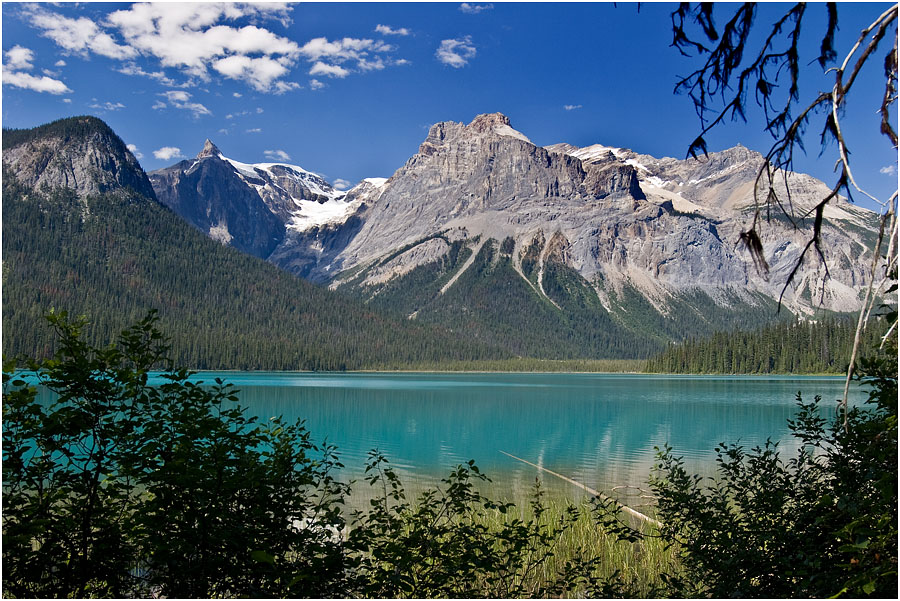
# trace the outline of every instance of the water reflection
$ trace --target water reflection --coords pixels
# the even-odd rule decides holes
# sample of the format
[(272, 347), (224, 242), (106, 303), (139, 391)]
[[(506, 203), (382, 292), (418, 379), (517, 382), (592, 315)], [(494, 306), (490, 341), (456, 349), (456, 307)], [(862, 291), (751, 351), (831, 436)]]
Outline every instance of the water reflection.
[[(211, 384), (217, 376), (239, 388), (239, 400), (263, 420), (279, 414), (290, 420), (304, 419), (315, 440), (337, 445), (344, 468), (342, 480), (361, 480), (368, 451), (376, 447), (385, 454), (411, 488), (433, 484), (455, 466), (472, 458), (495, 482), (498, 489), (517, 495), (531, 487), (537, 471), (500, 453), (504, 451), (566, 475), (593, 488), (608, 491), (616, 486), (645, 484), (655, 459), (655, 448), (668, 443), (693, 472), (711, 473), (715, 457), (714, 448), (721, 442), (740, 442), (747, 448), (763, 444), (769, 436), (787, 452), (797, 449), (786, 423), (795, 414), (795, 395), (800, 389), (808, 400), (822, 394), (824, 410), (831, 411), (844, 386), (840, 378), (651, 376), (580, 374), (429, 374), (365, 373), (343, 374), (208, 372), (195, 377)], [(548, 486), (572, 495), (580, 491), (546, 477)], [(857, 386), (852, 402), (860, 403), (866, 396)]]
[[(709, 472), (715, 457), (713, 449), (721, 442), (742, 442), (747, 448), (763, 444), (769, 436), (788, 452), (796, 447), (786, 424), (795, 412), (795, 394), (802, 389), (806, 399), (821, 393), (824, 407), (832, 407), (843, 386), (838, 378), (685, 377), (576, 374), (255, 374), (230, 373), (201, 376), (209, 382), (217, 375), (241, 388), (240, 399), (262, 418), (280, 414), (291, 420), (303, 418), (316, 439), (338, 445), (347, 478), (360, 479), (368, 450), (378, 447), (405, 478), (423, 482), (433, 481), (458, 464), (471, 458), (493, 478), (512, 488), (527, 488), (534, 481), (535, 469), (516, 462), (498, 452), (505, 451), (570, 476), (590, 486), (607, 490), (615, 485), (638, 485), (645, 482), (655, 458), (655, 448), (669, 443), (694, 471)], [(864, 396), (857, 390), (856, 403)]]

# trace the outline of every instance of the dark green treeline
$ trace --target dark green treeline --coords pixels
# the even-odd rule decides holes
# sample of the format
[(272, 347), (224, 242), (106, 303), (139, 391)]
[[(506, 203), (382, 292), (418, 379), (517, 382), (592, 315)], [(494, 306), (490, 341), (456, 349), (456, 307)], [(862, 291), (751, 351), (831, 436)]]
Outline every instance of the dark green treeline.
[[(754, 331), (742, 331), (721, 332), (704, 339), (692, 339), (672, 347), (647, 362), (646, 371), (657, 373), (711, 373), (734, 374), (799, 373), (842, 373), (846, 372), (854, 338), (856, 321), (849, 317), (830, 316), (813, 322), (794, 322), (773, 324)], [(870, 349), (877, 344), (877, 336), (870, 330), (863, 338), (862, 349)]]
[(125, 325), (136, 322), (150, 309), (158, 309), (161, 326), (172, 335), (172, 358), (178, 364), (203, 369), (332, 370), (397, 367), (415, 361), (502, 359), (511, 355), (486, 343), (469, 342), (440, 328), (377, 311), (285, 273), (273, 266), (209, 239), (162, 205), (126, 189), (81, 199), (68, 189), (31, 191), (6, 172), (3, 179), (3, 355), (52, 356), (56, 337), (49, 327), (36, 327), (51, 308), (89, 317), (91, 324), (86, 334), (91, 344), (106, 345)]

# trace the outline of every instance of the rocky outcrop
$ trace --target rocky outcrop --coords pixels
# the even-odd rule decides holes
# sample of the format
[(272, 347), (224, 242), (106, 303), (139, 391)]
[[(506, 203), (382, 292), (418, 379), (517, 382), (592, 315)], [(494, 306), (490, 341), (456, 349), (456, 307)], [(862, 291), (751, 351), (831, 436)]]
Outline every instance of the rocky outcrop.
[[(536, 238), (547, 241), (537, 254), (538, 261), (557, 261), (575, 270), (581, 277), (612, 294), (627, 287), (638, 290), (664, 312), (667, 298), (700, 291), (716, 299), (735, 298), (729, 291), (760, 293), (776, 300), (807, 239), (808, 232), (777, 220), (761, 228), (771, 270), (768, 275), (758, 273), (749, 255), (737, 244), (742, 231), (748, 227), (748, 211), (754, 205), (753, 188), (763, 157), (740, 146), (697, 160), (658, 159), (628, 150), (597, 145), (581, 149), (564, 143), (541, 149), (511, 127), (509, 120), (499, 113), (478, 116), (469, 124), (446, 122), (434, 125), (417, 152), (384, 186), (347, 248), (336, 255), (332, 271), (377, 262), (378, 258), (441, 231), (456, 228), (474, 238), (514, 241), (516, 265), (522, 265)], [(875, 215), (838, 199), (827, 211), (824, 235), (830, 278), (812, 262), (786, 296), (789, 308), (803, 313), (819, 306), (838, 311), (856, 309), (860, 300), (854, 286), (863, 278), (866, 250), (863, 232), (872, 229)], [(827, 186), (808, 176), (792, 173), (789, 179), (795, 210), (799, 216), (827, 194)], [(406, 273), (418, 255), (433, 262), (435, 253), (407, 253), (402, 273)], [(786, 197), (783, 182), (775, 182), (776, 191)]]
[(222, 158), (217, 148), (208, 140), (195, 159), (182, 161), (170, 167), (151, 172), (150, 178), (158, 199), (198, 229), (224, 244), (228, 244), (257, 257), (267, 258), (284, 238), (286, 225), (269, 208), (256, 191), (239, 175), (231, 164)]
[(2, 158), (4, 170), (15, 176), (20, 183), (33, 188), (67, 188), (73, 190), (81, 197), (126, 189), (149, 199), (155, 198), (151, 184), (137, 160), (118, 136), (102, 121), (94, 117), (82, 116), (64, 119), (28, 130), (4, 130)]

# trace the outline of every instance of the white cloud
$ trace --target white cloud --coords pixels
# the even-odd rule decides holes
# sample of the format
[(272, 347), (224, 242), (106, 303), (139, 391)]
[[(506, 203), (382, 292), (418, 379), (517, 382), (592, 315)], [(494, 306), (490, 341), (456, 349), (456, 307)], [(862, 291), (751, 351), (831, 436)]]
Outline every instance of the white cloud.
[(116, 70), (123, 74), (130, 75), (134, 75), (146, 77), (153, 79), (166, 86), (178, 87), (177, 86), (176, 82), (170, 78), (162, 71), (147, 72), (142, 68), (134, 63), (127, 63)]
[(263, 92), (272, 90), (274, 82), (288, 73), (289, 69), (281, 62), (268, 57), (256, 57), (252, 58), (244, 55), (233, 55), (216, 61), (211, 65), (215, 70), (227, 78), (244, 81), (258, 91)]
[(263, 129), (259, 128), (253, 128), (245, 130), (246, 133), (261, 133)]
[(194, 117), (197, 118), (203, 115), (212, 115), (211, 111), (201, 103), (190, 102), (191, 94), (182, 90), (171, 90), (158, 94), (167, 100), (168, 104), (161, 101), (157, 101), (152, 108), (156, 109), (165, 108), (169, 106), (180, 109), (192, 111)]
[(311, 89), (314, 90), (318, 90), (323, 88), (327, 85), (317, 79), (315, 79), (315, 78), (310, 80), (309, 84)]
[(233, 27), (219, 23), (247, 17), (256, 19), (287, 14), (289, 6), (281, 4), (195, 3), (150, 3), (133, 5), (128, 9), (110, 13), (108, 23), (117, 28), (128, 43), (145, 54), (156, 57), (164, 67), (178, 68), (189, 76), (208, 81), (210, 69), (228, 78), (242, 81), (260, 92), (285, 91), (285, 86), (277, 86), (277, 80), (288, 73), (298, 55), (299, 47), (295, 42), (256, 25)]
[(66, 103), (70, 103), (73, 101), (69, 98), (65, 98), (61, 100), (63, 101), (62, 102)]
[(118, 102), (114, 103), (108, 101), (103, 103), (99, 103), (96, 99), (92, 99), (94, 103), (87, 105), (91, 108), (97, 109), (103, 111), (116, 111), (126, 107), (124, 104)]
[(891, 176), (895, 175), (896, 171), (896, 166), (892, 165), (888, 166), (886, 166), (881, 168), (879, 171), (880, 173), (885, 174)]
[(340, 178), (335, 180), (332, 185), (335, 189), (340, 190), (345, 190), (351, 186), (351, 182)]
[(459, 8), (460, 11), (467, 14), (477, 14), (485, 10), (490, 10), (494, 8), (492, 3), (481, 5), (476, 4), (462, 3)]
[(375, 29), (376, 32), (385, 35), (391, 35), (408, 36), (410, 33), (409, 29), (403, 28), (394, 29), (386, 25), (378, 24)]
[[(85, 55), (92, 53), (120, 60), (132, 59), (140, 55), (157, 59), (163, 68), (177, 68), (189, 78), (185, 85), (194, 85), (197, 80), (210, 81), (211, 72), (242, 81), (258, 91), (278, 93), (297, 88), (299, 84), (280, 82), (299, 57), (299, 45), (288, 38), (276, 34), (258, 25), (232, 26), (228, 23), (240, 19), (250, 19), (257, 23), (273, 17), (285, 24), (291, 6), (281, 3), (141, 3), (110, 13), (103, 22), (95, 22), (85, 17), (74, 19), (62, 16), (38, 5), (31, 5), (26, 11), (30, 23), (66, 51)], [(132, 66), (126, 73), (163, 79), (163, 72), (147, 72)], [(121, 36), (122, 43), (112, 35)]]
[(263, 154), (267, 158), (284, 162), (292, 159), (289, 154), (283, 150), (277, 149), (279, 150), (265, 150)]
[(154, 104), (153, 104), (151, 108), (157, 110), (167, 108), (167, 104), (165, 102), (157, 100)]
[(62, 67), (66, 66), (67, 62), (61, 59), (55, 62), (54, 65), (56, 67)]
[(181, 151), (181, 149), (177, 147), (170, 147), (166, 146), (161, 148), (154, 151), (153, 152), (154, 157), (160, 160), (170, 160), (174, 158), (185, 158)]
[(142, 159), (143, 155), (135, 144), (128, 144), (126, 145), (129, 151), (138, 159)]
[(22, 72), (4, 72), (2, 78), (3, 85), (9, 85), (38, 92), (45, 92), (56, 95), (64, 94), (73, 92), (63, 82), (46, 76), (37, 77), (28, 73)]
[(397, 48), (380, 40), (348, 38), (331, 41), (324, 37), (309, 40), (299, 51), (313, 65), (308, 73), (313, 76), (320, 75), (331, 77), (343, 78), (355, 71), (362, 72), (385, 69), (386, 63), (382, 57), (384, 53), (392, 52)]
[(234, 92), (233, 95), (233, 97), (237, 98), (241, 98), (243, 96), (240, 93), (236, 92)]
[(468, 60), (476, 55), (476, 48), (471, 42), (471, 36), (465, 36), (464, 38), (456, 39), (442, 40), (441, 44), (435, 54), (438, 60), (443, 63), (455, 68), (460, 68), (468, 64)]
[(30, 49), (17, 45), (4, 53), (5, 59), (3, 67), (2, 84), (27, 89), (38, 92), (44, 92), (57, 95), (73, 92), (65, 83), (46, 74), (40, 77), (24, 72), (33, 69), (34, 52)]
[(40, 6), (32, 4), (27, 6), (26, 13), (32, 25), (42, 30), (42, 35), (52, 40), (59, 46), (67, 51), (83, 55), (90, 52), (115, 59), (126, 59), (135, 57), (137, 53), (136, 49), (126, 45), (120, 45), (107, 33), (103, 31), (97, 24), (85, 17), (73, 19), (49, 11)]
[(581, 104), (575, 105), (568, 104), (563, 107), (566, 111), (570, 111), (580, 109), (584, 107)]
[(350, 71), (339, 65), (326, 64), (318, 60), (312, 67), (309, 72), (310, 75), (325, 75), (331, 77), (343, 78), (350, 74)]
[(33, 67), (34, 54), (32, 50), (18, 45), (16, 45), (5, 53), (6, 60), (4, 66), (11, 70), (31, 70)]

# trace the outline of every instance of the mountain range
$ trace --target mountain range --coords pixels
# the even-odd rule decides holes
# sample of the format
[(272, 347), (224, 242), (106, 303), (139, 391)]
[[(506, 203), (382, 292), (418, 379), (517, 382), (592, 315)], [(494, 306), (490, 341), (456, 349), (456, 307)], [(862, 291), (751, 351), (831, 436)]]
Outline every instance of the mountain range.
[[(548, 336), (561, 354), (643, 354), (669, 341), (735, 327), (750, 328), (772, 320), (784, 285), (807, 240), (810, 210), (830, 191), (824, 183), (804, 174), (787, 175), (794, 221), (777, 214), (760, 228), (770, 272), (762, 275), (737, 240), (753, 218), (755, 182), (764, 157), (741, 146), (696, 159), (657, 158), (599, 144), (581, 148), (561, 143), (541, 148), (512, 126), (505, 114), (481, 114), (468, 124), (443, 121), (433, 126), (417, 152), (388, 179), (370, 178), (344, 193), (301, 167), (273, 163), (245, 164), (226, 157), (208, 140), (197, 158), (148, 174), (158, 198), (207, 235), (251, 253), (297, 275), (361, 299), (375, 307), (400, 311), (409, 317), (444, 325), (478, 339), (498, 340), (518, 354), (538, 354)], [(784, 296), (784, 309), (797, 315), (858, 310), (859, 290), (877, 223), (876, 215), (841, 198), (827, 205), (822, 236), (828, 270), (810, 260)], [(276, 221), (265, 238), (247, 226)], [(220, 200), (232, 189), (241, 189), (242, 203)], [(787, 199), (784, 180), (776, 180), (775, 191)]]
[[(21, 190), (73, 190), (89, 212), (88, 198), (127, 193), (177, 214), (212, 246), (255, 257), (311, 282), (322, 303), (346, 303), (344, 311), (382, 315), (410, 327), (417, 322), (442, 336), (478, 347), (469, 356), (512, 355), (555, 358), (646, 357), (676, 340), (737, 328), (750, 328), (776, 320), (777, 299), (809, 233), (777, 215), (760, 228), (769, 268), (768, 276), (757, 273), (751, 257), (736, 243), (754, 212), (753, 188), (763, 157), (740, 146), (697, 159), (658, 158), (608, 146), (535, 145), (500, 113), (480, 115), (468, 124), (447, 122), (434, 124), (417, 152), (389, 178), (368, 178), (344, 193), (308, 169), (283, 163), (245, 163), (227, 157), (208, 139), (197, 157), (145, 175), (116, 135), (97, 135), (102, 128), (92, 117), (67, 120), (65, 137), (42, 130), (4, 131), (4, 209), (8, 174)], [(876, 214), (839, 199), (827, 206), (822, 235), (828, 268), (808, 262), (795, 285), (788, 290), (780, 317), (857, 310), (867, 254), (877, 228)], [(807, 212), (829, 191), (825, 184), (807, 175), (787, 174), (795, 222), (802, 226)], [(249, 282), (259, 264), (247, 263)], [(4, 216), (4, 253), (7, 257), (7, 220)], [(784, 197), (784, 181), (777, 181), (775, 190)]]
[(159, 311), (159, 328), (171, 338), (171, 358), (180, 366), (202, 369), (330, 370), (399, 367), (417, 361), (473, 360), (510, 357), (509, 351), (467, 339), (448, 330), (381, 312), (291, 275), (251, 255), (205, 236), (157, 200), (146, 174), (118, 136), (105, 123), (93, 117), (74, 117), (27, 130), (3, 130), (3, 312), (3, 357), (48, 356), (54, 352), (55, 334), (41, 319), (49, 310), (68, 311), (73, 318), (84, 314), (90, 322), (84, 333), (90, 343), (104, 347), (124, 328), (144, 317), (151, 308)]

